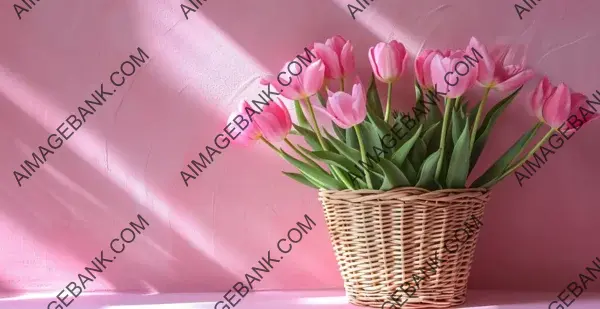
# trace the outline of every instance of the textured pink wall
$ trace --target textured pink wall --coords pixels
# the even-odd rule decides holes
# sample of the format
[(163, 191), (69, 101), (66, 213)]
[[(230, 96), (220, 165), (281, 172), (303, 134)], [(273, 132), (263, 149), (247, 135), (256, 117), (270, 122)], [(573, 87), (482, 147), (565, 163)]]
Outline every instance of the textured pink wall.
[[(318, 224), (262, 282), (256, 284), (256, 289), (309, 289), (342, 287), (316, 191), (300, 186), (280, 174), (281, 169), (292, 169), (265, 146), (228, 148), (186, 189), (178, 173), (222, 130), (228, 114), (241, 98), (254, 98), (260, 89), (257, 78), (265, 72), (274, 72), (313, 41), (339, 34), (353, 41), (363, 78), (369, 75), (365, 49), (379, 41), (394, 38), (404, 43), (413, 55), (422, 48), (463, 48), (472, 35), (487, 43), (501, 42), (527, 44), (528, 63), (540, 74), (546, 74), (555, 82), (564, 81), (577, 91), (590, 95), (598, 88), (598, 1), (545, 0), (520, 20), (511, 2), (488, 0), (403, 1), (377, 0), (353, 21), (346, 7), (350, 0), (260, 1), (210, 0), (186, 21), (177, 0), (94, 0), (42, 0), (19, 20), (8, 0), (0, 7), (0, 134), (0, 290), (4, 292), (37, 291), (57, 292), (74, 279), (139, 212), (151, 224), (86, 290), (185, 292), (229, 290), (306, 213)], [(541, 171), (520, 188), (512, 175), (497, 187), (486, 213), (470, 287), (560, 291), (600, 253), (596, 239), (600, 209), (595, 201), (600, 146), (591, 140), (600, 130), (600, 123), (593, 123), (577, 134), (551, 158)], [(110, 74), (140, 46), (150, 57), (62, 147), (49, 156), (42, 168), (18, 188), (12, 172), (72, 113), (103, 83), (107, 86)], [(488, 163), (534, 122), (519, 103), (513, 105), (492, 136), (496, 142), (485, 152), (484, 163)], [(413, 102), (412, 81), (405, 79), (393, 97)]]

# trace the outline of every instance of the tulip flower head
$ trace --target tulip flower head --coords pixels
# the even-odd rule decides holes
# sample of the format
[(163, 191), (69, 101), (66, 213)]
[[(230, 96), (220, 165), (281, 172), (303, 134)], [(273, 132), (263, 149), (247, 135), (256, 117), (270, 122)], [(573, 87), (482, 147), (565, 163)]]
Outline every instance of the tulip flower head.
[(335, 80), (346, 77), (355, 70), (355, 61), (353, 51), (353, 47), (350, 41), (347, 41), (342, 37), (338, 35), (326, 40), (325, 44), (321, 43), (315, 43), (314, 48), (316, 55), (323, 61), (325, 68), (325, 76), (326, 78)]
[(314, 106), (315, 109), (326, 115), (341, 128), (347, 129), (361, 123), (365, 118), (367, 114), (365, 89), (359, 79), (357, 78), (352, 90), (352, 94), (340, 91), (334, 93), (328, 90), (328, 101), (326, 109), (319, 106)]
[[(271, 75), (266, 77), (261, 80), (261, 84), (270, 84), (276, 89), (280, 89), (283, 96), (291, 100), (303, 100), (317, 93), (321, 88), (324, 82), (325, 67), (322, 60), (319, 59), (302, 69), (303, 68), (295, 69), (301, 72), (294, 71), (294, 74), (287, 69), (297, 67), (298, 67), (297, 62), (290, 62), (286, 63), (281, 71), (287, 73), (279, 75), (276, 77)], [(287, 75), (289, 80), (285, 81)]]
[(234, 139), (235, 143), (245, 146), (249, 145), (260, 138), (262, 134), (258, 125), (254, 122), (253, 117), (256, 117), (257, 112), (251, 108), (247, 101), (242, 101), (238, 106), (234, 112), (230, 114), (227, 123), (242, 123), (245, 119), (248, 123), (244, 130), (239, 124), (238, 126), (240, 130), (239, 135)]
[(373, 71), (376, 78), (382, 82), (387, 83), (392, 83), (399, 79), (404, 70), (407, 57), (407, 53), (404, 45), (394, 40), (393, 40), (388, 43), (381, 42), (369, 49), (369, 60)]
[[(478, 77), (477, 81), (481, 86), (486, 87), (500, 91), (514, 91), (528, 81), (534, 76), (534, 72), (529, 69), (525, 69), (524, 62), (524, 57), (521, 59), (520, 64), (508, 64), (512, 57), (507, 57), (510, 51), (509, 47), (505, 46), (499, 46), (488, 52), (486, 46), (479, 42), (476, 38), (472, 37), (467, 51), (472, 50), (474, 54), (481, 57), (482, 61), (478, 67)], [(477, 55), (476, 52), (480, 53)]]
[(456, 98), (463, 95), (466, 91), (472, 87), (476, 81), (477, 77), (477, 67), (468, 67), (468, 70), (463, 75), (459, 75), (454, 69), (458, 70), (458, 66), (461, 62), (468, 66), (465, 61), (465, 51), (454, 51), (448, 56), (436, 54), (431, 61), (431, 79), (434, 85), (437, 85), (441, 92), (445, 92), (447, 98)]
[(292, 127), (292, 121), (289, 112), (281, 99), (277, 99), (278, 102), (271, 101), (269, 105), (265, 107), (261, 113), (256, 117), (255, 122), (264, 138), (271, 142), (278, 142), (284, 140), (289, 133)]
[[(596, 113), (585, 106), (588, 100), (586, 96), (580, 93), (571, 93), (571, 108), (570, 115), (567, 122), (567, 132), (579, 130), (582, 126), (596, 119), (600, 118), (600, 114)], [(571, 121), (571, 117), (576, 117), (576, 121)]]
[(532, 112), (537, 116), (539, 120), (544, 122), (553, 128), (558, 128), (567, 120), (570, 114), (572, 105), (571, 98), (571, 92), (566, 84), (562, 83), (556, 87), (552, 86), (552, 85), (546, 76), (540, 82), (535, 90), (531, 94), (529, 100), (529, 105)]
[(434, 50), (426, 49), (420, 52), (415, 61), (415, 72), (416, 78), (420, 86), (427, 89), (434, 89), (435, 85), (432, 80), (431, 73), (431, 63), (435, 55), (439, 55), (443, 57), (448, 57), (452, 52), (451, 50), (447, 50), (443, 52), (439, 50)]

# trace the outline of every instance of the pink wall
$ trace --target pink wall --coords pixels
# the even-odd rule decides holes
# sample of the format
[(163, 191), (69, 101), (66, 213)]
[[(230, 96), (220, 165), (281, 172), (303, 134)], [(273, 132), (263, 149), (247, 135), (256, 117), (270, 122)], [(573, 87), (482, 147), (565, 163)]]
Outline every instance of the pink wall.
[[(228, 114), (241, 98), (253, 98), (260, 89), (257, 79), (264, 72), (275, 72), (310, 43), (339, 33), (354, 42), (358, 64), (364, 78), (369, 74), (366, 49), (380, 40), (399, 39), (414, 54), (422, 48), (463, 48), (472, 35), (486, 43), (503, 42), (527, 44), (528, 63), (540, 74), (546, 74), (555, 82), (565, 81), (577, 91), (590, 95), (598, 88), (598, 1), (544, 0), (520, 21), (511, 2), (487, 0), (407, 1), (377, 0), (353, 21), (345, 7), (349, 0), (261, 1), (210, 0), (186, 21), (176, 0), (98, 1), (42, 0), (19, 20), (7, 0), (0, 10), (0, 229), (0, 292), (11, 293), (61, 290), (98, 255), (139, 212), (150, 225), (86, 290), (185, 292), (229, 290), (298, 221), (307, 213), (318, 224), (262, 282), (256, 284), (256, 290), (340, 288), (342, 284), (315, 191), (285, 179), (280, 170), (293, 170), (265, 146), (227, 148), (201, 176), (185, 188), (178, 172), (222, 130)], [(593, 123), (577, 134), (521, 189), (512, 175), (497, 187), (486, 214), (470, 284), (471, 288), (488, 288), (560, 291), (600, 253), (596, 238), (600, 209), (594, 201), (600, 146), (591, 140), (600, 130), (600, 123)], [(18, 187), (12, 173), (72, 113), (103, 83), (108, 86), (110, 74), (139, 46), (151, 57), (87, 121), (33, 176)], [(486, 151), (483, 162), (488, 163), (534, 122), (519, 103), (513, 105), (492, 136), (496, 142)], [(412, 82), (405, 78), (394, 97), (412, 101)]]

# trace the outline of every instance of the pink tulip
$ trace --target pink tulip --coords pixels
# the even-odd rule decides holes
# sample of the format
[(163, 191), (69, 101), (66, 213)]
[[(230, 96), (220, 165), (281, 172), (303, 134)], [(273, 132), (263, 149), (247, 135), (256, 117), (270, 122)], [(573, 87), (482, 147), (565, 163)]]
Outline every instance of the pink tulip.
[(425, 49), (418, 55), (415, 61), (415, 72), (418, 83), (424, 88), (428, 89), (432, 89), (436, 86), (433, 83), (431, 76), (431, 62), (436, 54), (444, 57), (448, 57), (452, 52), (451, 50), (447, 50), (443, 52), (439, 50), (435, 50)]
[(435, 55), (431, 61), (431, 79), (434, 85), (436, 85), (440, 92), (444, 92), (447, 98), (456, 98), (463, 95), (466, 91), (472, 87), (476, 81), (477, 75), (477, 65), (474, 67), (469, 67), (468, 71), (462, 76), (458, 74), (455, 70), (456, 65), (460, 62), (466, 63), (464, 56), (466, 55), (464, 51), (454, 51), (449, 56)]
[(355, 125), (360, 124), (365, 118), (367, 114), (365, 89), (359, 79), (357, 78), (352, 90), (352, 94), (340, 91), (333, 93), (328, 90), (328, 95), (329, 97), (326, 109), (316, 105), (312, 108), (328, 116), (335, 123), (340, 127), (346, 129), (350, 128)]
[(271, 101), (256, 118), (255, 123), (259, 128), (264, 138), (271, 142), (279, 142), (286, 138), (292, 127), (292, 121), (289, 112), (282, 101), (278, 98), (278, 102)]
[(508, 64), (507, 56), (510, 50), (507, 46), (499, 46), (495, 48), (489, 54), (485, 45), (481, 44), (476, 38), (472, 37), (466, 52), (472, 51), (473, 47), (483, 58), (479, 64), (478, 77), (477, 81), (480, 85), (501, 91), (513, 91), (527, 82), (534, 76), (534, 71), (524, 68), (524, 58), (521, 59), (521, 63), (516, 65)]
[(537, 87), (532, 93), (529, 100), (530, 108), (537, 117), (553, 128), (558, 128), (566, 121), (570, 114), (572, 105), (571, 98), (572, 96), (570, 91), (566, 84), (562, 83), (557, 87), (553, 87), (547, 77), (544, 77), (540, 82)]
[(326, 78), (335, 80), (346, 77), (354, 71), (355, 67), (355, 61), (353, 53), (353, 47), (350, 41), (347, 41), (342, 37), (338, 35), (326, 40), (325, 44), (321, 43), (315, 43), (314, 46), (315, 51), (318, 57), (323, 60), (325, 67), (325, 76)]
[[(581, 122), (577, 121), (573, 121), (573, 125), (571, 122), (567, 121), (566, 125), (567, 127), (567, 132), (579, 130), (583, 125), (599, 118), (600, 118), (600, 114), (594, 112), (593, 109), (589, 109), (589, 106), (584, 106), (587, 102), (587, 97), (580, 93), (571, 93), (571, 108), (570, 115), (577, 117)], [(590, 112), (594, 114), (590, 115)]]
[(280, 94), (291, 100), (302, 100), (316, 94), (321, 88), (324, 82), (325, 67), (322, 60), (320, 58), (303, 69), (298, 76), (291, 76), (291, 73), (287, 69), (290, 62), (286, 63), (280, 72), (287, 72), (280, 78), (284, 83), (288, 83), (287, 85), (283, 85), (276, 77), (271, 75), (261, 79), (261, 84), (271, 84), (276, 89), (282, 90)]
[[(237, 128), (232, 134), (235, 136), (239, 131), (239, 135), (234, 139), (236, 144), (237, 143), (241, 145), (246, 146), (259, 139), (262, 135), (260, 129), (254, 121), (258, 113), (259, 112), (253, 113), (254, 110), (251, 108), (247, 101), (242, 101), (238, 106), (234, 112), (230, 114), (227, 122), (232, 124), (236, 122), (232, 121), (238, 116), (237, 120), (241, 117), (246, 120), (249, 124), (245, 129)], [(239, 119), (236, 123), (240, 123)]]
[(392, 83), (400, 78), (404, 70), (407, 57), (407, 53), (404, 45), (394, 40), (393, 40), (388, 43), (380, 42), (376, 46), (369, 49), (369, 60), (373, 71), (376, 78), (382, 82), (387, 83)]

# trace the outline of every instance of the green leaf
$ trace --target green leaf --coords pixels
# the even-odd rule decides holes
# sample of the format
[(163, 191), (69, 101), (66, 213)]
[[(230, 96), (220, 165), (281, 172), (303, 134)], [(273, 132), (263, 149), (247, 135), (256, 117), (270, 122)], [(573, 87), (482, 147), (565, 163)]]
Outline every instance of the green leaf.
[[(313, 150), (323, 150), (318, 140), (316, 133), (309, 129), (307, 129), (295, 124), (293, 124), (295, 130), (296, 130), (303, 136), (304, 136), (306, 142), (310, 145)], [(334, 147), (327, 141), (325, 141), (330, 150)]]
[(401, 167), (401, 169), (406, 177), (409, 181), (411, 185), (415, 184), (417, 180), (417, 172), (410, 161), (411, 160), (405, 160)]
[(350, 160), (355, 163), (360, 165), (359, 161), (360, 161), (361, 157), (360, 152), (350, 147), (344, 143), (332, 136), (329, 132), (325, 131), (326, 137), (326, 138), (333, 146), (339, 153), (345, 156)]
[(421, 140), (423, 139), (418, 138), (415, 143), (413, 148), (411, 151), (411, 156), (410, 161), (414, 166), (418, 166), (420, 167), (422, 163), (425, 159), (427, 155), (427, 145)]
[(337, 136), (342, 142), (346, 142), (346, 129), (341, 128), (333, 122), (332, 121), (332, 126)]
[(460, 112), (462, 119), (465, 119), (466, 117), (467, 112), (468, 100), (465, 100), (463, 104), (460, 107)]
[(354, 129), (350, 128), (352, 129), (346, 130), (345, 142), (348, 146), (358, 150), (359, 148), (359, 144), (357, 135)]
[(372, 125), (373, 123), (377, 129), (378, 133), (379, 136), (382, 137), (386, 135), (393, 137), (395, 140), (395, 137), (390, 127), (384, 120), (373, 113), (368, 113), (368, 116), (371, 121)]
[(465, 125), (465, 121), (463, 120), (461, 116), (460, 111), (456, 110), (452, 112), (452, 120), (451, 124), (452, 132), (452, 139), (454, 143), (456, 143), (462, 132)]
[(516, 90), (493, 107), (486, 115), (484, 119), (480, 128), (478, 129), (470, 160), (470, 170), (472, 170), (479, 158), (482, 152), (487, 141), (487, 139), (495, 123), (500, 116), (503, 112), (519, 93), (523, 86), (521, 86)]
[(416, 133), (394, 153), (391, 159), (392, 162), (398, 166), (402, 166), (403, 163), (413, 147), (415, 143), (419, 138), (420, 132), (422, 131), (423, 125), (420, 125)]
[(469, 122), (467, 121), (462, 132), (455, 145), (451, 157), (447, 174), (446, 183), (446, 187), (451, 188), (465, 188), (467, 179), (469, 172), (470, 146), (470, 141)]
[(479, 107), (482, 103), (482, 101), (480, 101), (475, 107), (471, 109), (468, 113), (469, 122), (472, 124), (475, 122), (475, 118), (476, 118), (477, 111)]
[(351, 160), (344, 156), (330, 151), (315, 151), (311, 152), (311, 156), (316, 159), (326, 162), (327, 164), (331, 164), (340, 167), (345, 170), (358, 176), (362, 175), (362, 171), (358, 169), (358, 167)]
[(439, 98), (435, 96), (437, 93), (429, 90), (425, 96), (428, 100), (423, 99), (422, 103), (426, 108), (428, 110), (426, 119), (425, 124), (425, 129), (427, 129), (437, 122), (442, 120), (443, 116), (438, 103)]
[(511, 163), (522, 151), (536, 134), (542, 123), (535, 126), (529, 131), (524, 133), (499, 159), (478, 178), (472, 183), (471, 187), (483, 187), (488, 188), (495, 184), (500, 177), (504, 174)]
[(367, 110), (382, 119), (384, 117), (382, 108), (381, 103), (377, 89), (374, 74), (372, 74), (370, 84), (367, 91), (367, 105), (368, 109)]
[(372, 153), (376, 156), (380, 157), (384, 157), (386, 150), (382, 145), (380, 136), (377, 128), (374, 124), (368, 122), (364, 122), (359, 125), (361, 129), (363, 136), (364, 140), (363, 142), (367, 153)]
[(494, 106), (486, 115), (482, 123), (481, 127), (478, 131), (477, 138), (483, 134), (485, 130), (484, 128), (488, 127), (491, 122), (495, 122), (499, 116), (496, 111), (502, 112), (514, 99), (518, 94), (522, 90), (523, 86), (521, 86)]
[(426, 143), (428, 152), (428, 154), (430, 154), (434, 152), (438, 149), (439, 149), (439, 144), (441, 136), (441, 128), (442, 122), (440, 121), (427, 129), (423, 135), (422, 140)]
[(434, 189), (438, 186), (435, 181), (435, 172), (441, 151), (439, 149), (429, 156), (424, 162), (419, 172), (418, 180), (415, 186), (427, 189)]
[(318, 189), (320, 188), (320, 184), (316, 183), (317, 182), (313, 183), (310, 179), (301, 174), (288, 172), (282, 172), (282, 173), (296, 181), (307, 186)]
[[(378, 165), (367, 162), (365, 164), (373, 168), (368, 168), (361, 163), (361, 157), (360, 152), (346, 145), (329, 134), (329, 132), (325, 132), (327, 138), (339, 152), (341, 154), (345, 156), (353, 162), (366, 173), (369, 173), (374, 187), (368, 189), (374, 189), (379, 187), (383, 178), (383, 171), (380, 171)], [(371, 161), (373, 160), (367, 159), (367, 161)]]
[(384, 179), (382, 184), (379, 190), (389, 190), (396, 187), (403, 187), (410, 186), (410, 183), (402, 171), (393, 163), (385, 158), (381, 158), (378, 164), (384, 172)]
[(325, 186), (325, 188), (336, 190), (344, 189), (344, 184), (338, 181), (330, 175), (324, 172), (289, 155), (285, 151), (281, 150), (281, 156), (301, 171), (305, 175), (317, 181)]
[(421, 87), (417, 80), (415, 80), (414, 85), (415, 88), (416, 102), (422, 102), (423, 100), (423, 92)]
[(307, 119), (304, 114), (301, 104), (298, 100), (295, 100), (294, 103), (295, 112), (297, 117), (298, 123), (298, 125), (304, 128), (309, 129), (310, 129), (310, 126)]
[[(441, 163), (441, 172), (438, 179), (435, 180), (442, 186), (446, 188), (446, 180), (450, 162), (450, 159), (454, 148), (454, 144), (451, 132), (452, 124), (452, 120), (451, 122), (452, 116), (449, 117), (448, 130), (446, 136), (444, 147), (444, 152), (443, 159)], [(451, 115), (454, 111), (450, 111)], [(441, 140), (441, 135), (440, 138)]]

